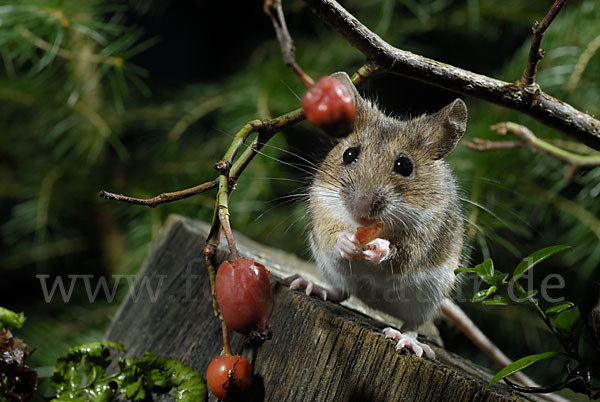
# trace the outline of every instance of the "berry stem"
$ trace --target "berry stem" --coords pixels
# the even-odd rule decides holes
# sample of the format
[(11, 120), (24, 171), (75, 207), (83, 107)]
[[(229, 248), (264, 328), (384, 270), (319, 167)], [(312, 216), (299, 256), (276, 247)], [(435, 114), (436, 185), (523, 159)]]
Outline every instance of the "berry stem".
[(223, 342), (224, 355), (232, 355), (229, 337), (228, 328), (220, 312), (219, 306), (216, 297), (215, 285), (216, 275), (215, 265), (216, 259), (216, 251), (220, 241), (220, 233), (221, 229), (218, 208), (215, 208), (213, 215), (211, 227), (203, 253), (205, 257), (206, 266), (208, 274), (211, 291), (213, 308), (214, 315), (219, 319), (221, 325)]
[(223, 340), (223, 355), (229, 355), (227, 356), (233, 355), (232, 351), (229, 337), (228, 328), (224, 320), (221, 319), (222, 336)]
[(220, 204), (218, 208), (218, 215), (230, 250), (230, 259), (233, 261), (240, 257), (236, 247), (235, 242), (230, 224), (229, 217), (229, 212), (228, 207)]

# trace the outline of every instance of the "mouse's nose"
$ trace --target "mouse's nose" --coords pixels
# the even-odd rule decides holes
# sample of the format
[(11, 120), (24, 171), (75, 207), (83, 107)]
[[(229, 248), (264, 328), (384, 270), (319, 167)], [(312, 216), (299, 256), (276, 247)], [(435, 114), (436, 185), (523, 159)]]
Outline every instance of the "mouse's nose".
[(380, 213), (383, 208), (384, 204), (384, 200), (382, 196), (378, 194), (369, 194), (358, 192), (355, 195), (352, 205), (352, 211), (354, 215), (359, 218), (371, 218), (376, 217)]

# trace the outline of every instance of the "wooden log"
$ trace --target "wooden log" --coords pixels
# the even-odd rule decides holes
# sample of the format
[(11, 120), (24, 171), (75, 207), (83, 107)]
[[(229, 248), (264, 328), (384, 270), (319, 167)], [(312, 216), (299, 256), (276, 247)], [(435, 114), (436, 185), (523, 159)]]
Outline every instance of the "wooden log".
[[(392, 341), (385, 339), (381, 332), (386, 324), (342, 305), (322, 301), (280, 285), (275, 275), (284, 275), (288, 272), (302, 272), (309, 277), (315, 271), (313, 266), (279, 250), (274, 250), (237, 235), (236, 240), (242, 255), (254, 258), (272, 271), (275, 308), (270, 323), (274, 337), (256, 350), (248, 349), (243, 336), (231, 332), (233, 351), (249, 357), (254, 369), (253, 385), (246, 400), (253, 401), (506, 401), (534, 399), (516, 393), (500, 383), (490, 388), (486, 384), (492, 376), (486, 370), (441, 348), (439, 339), (429, 328), (426, 339), (436, 350), (436, 359), (418, 358), (406, 351), (397, 352)], [(204, 374), (209, 362), (222, 351), (222, 342), (219, 323), (213, 315), (208, 280), (202, 254), (207, 225), (184, 217), (172, 216), (158, 236), (132, 288), (113, 320), (105, 339), (123, 342), (130, 356), (140, 356), (148, 350), (161, 356), (180, 360)], [(156, 400), (173, 400), (172, 394)], [(227, 254), (222, 251), (218, 254), (222, 259)], [(360, 308), (351, 301), (352, 308)], [(379, 315), (377, 319), (390, 320)]]

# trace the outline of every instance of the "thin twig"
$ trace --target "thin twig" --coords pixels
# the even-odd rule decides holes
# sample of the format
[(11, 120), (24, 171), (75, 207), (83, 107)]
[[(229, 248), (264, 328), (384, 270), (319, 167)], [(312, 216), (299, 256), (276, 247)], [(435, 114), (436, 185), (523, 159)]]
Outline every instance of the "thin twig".
[(219, 187), (216, 199), (216, 210), (220, 226), (223, 228), (230, 251), (230, 259), (234, 261), (240, 256), (236, 246), (231, 227), (229, 217), (229, 209), (228, 204), (230, 195), (232, 190), (230, 187), (230, 181), (229, 177), (231, 164), (229, 161), (223, 160), (215, 164), (215, 168), (220, 172), (219, 181)]
[(491, 141), (478, 138), (474, 138), (470, 141), (464, 140), (460, 143), (472, 150), (481, 152), (493, 150), (512, 149), (523, 147), (523, 144), (515, 141)]
[(491, 129), (502, 135), (510, 134), (517, 138), (520, 143), (532, 149), (549, 155), (565, 163), (570, 166), (577, 168), (587, 168), (600, 166), (600, 156), (596, 155), (580, 155), (569, 152), (535, 136), (531, 130), (524, 126), (513, 122), (502, 122), (492, 126)]
[(264, 11), (270, 17), (280, 45), (283, 58), (285, 64), (293, 69), (306, 87), (310, 87), (314, 84), (314, 80), (302, 70), (295, 60), (294, 52), (295, 52), (292, 38), (287, 28), (281, 0), (264, 0)]
[(526, 86), (534, 85), (535, 80), (535, 76), (537, 69), (538, 62), (544, 57), (544, 51), (539, 48), (545, 32), (554, 19), (558, 14), (566, 0), (555, 0), (553, 5), (541, 23), (535, 21), (532, 28), (533, 34), (528, 60), (528, 63), (522, 75), (521, 80), (522, 84)]
[(555, 128), (595, 149), (600, 150), (600, 121), (581, 111), (538, 90), (532, 95), (526, 91), (521, 83), (510, 83), (471, 72), (393, 47), (371, 31), (336, 2), (332, 0), (304, 0), (320, 18), (336, 30), (372, 62), (389, 71), (466, 95), (481, 99), (525, 113), (547, 125)]
[(239, 253), (236, 246), (231, 227), (229, 217), (229, 211), (228, 206), (224, 206), (220, 205), (218, 214), (221, 225), (225, 234), (230, 251), (230, 258), (235, 261), (239, 257)]
[(600, 155), (580, 155), (570, 152), (537, 137), (526, 127), (512, 122), (504, 122), (492, 126), (491, 128), (501, 135), (511, 134), (517, 138), (517, 141), (491, 141), (478, 138), (473, 138), (471, 142), (462, 140), (462, 144), (475, 151), (486, 151), (504, 149), (528, 148), (534, 151), (542, 152), (563, 162), (568, 166), (563, 179), (568, 182), (583, 168), (591, 168), (600, 166)]
[(154, 197), (147, 199), (136, 198), (120, 194), (116, 194), (101, 190), (98, 195), (102, 198), (150, 207), (155, 207), (162, 204), (190, 197), (212, 189), (218, 187), (218, 180), (217, 179), (186, 189), (178, 191), (160, 194)]
[(215, 267), (216, 263), (216, 251), (219, 245), (220, 231), (220, 226), (218, 218), (218, 207), (214, 208), (211, 226), (203, 252), (205, 259), (206, 266), (209, 278), (209, 282), (211, 291), (212, 301), (214, 315), (218, 318), (221, 326), (224, 349), (224, 355), (232, 355), (232, 352), (229, 337), (228, 328), (220, 312), (219, 306), (216, 297), (216, 271)]

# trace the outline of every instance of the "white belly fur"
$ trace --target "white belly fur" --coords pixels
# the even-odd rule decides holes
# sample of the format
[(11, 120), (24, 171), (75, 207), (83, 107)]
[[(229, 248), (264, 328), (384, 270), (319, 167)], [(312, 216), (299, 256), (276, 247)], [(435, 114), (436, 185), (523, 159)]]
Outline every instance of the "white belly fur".
[(385, 261), (380, 264), (375, 264), (362, 260), (347, 261), (339, 256), (327, 255), (315, 253), (316, 261), (322, 275), (329, 285), (346, 291), (360, 299), (369, 306), (394, 316), (405, 322), (419, 324), (427, 320), (438, 307), (442, 300), (450, 293), (455, 277), (452, 268), (446, 263), (436, 267), (422, 269), (415, 273), (407, 274), (400, 274), (400, 267), (393, 267), (389, 261)]

